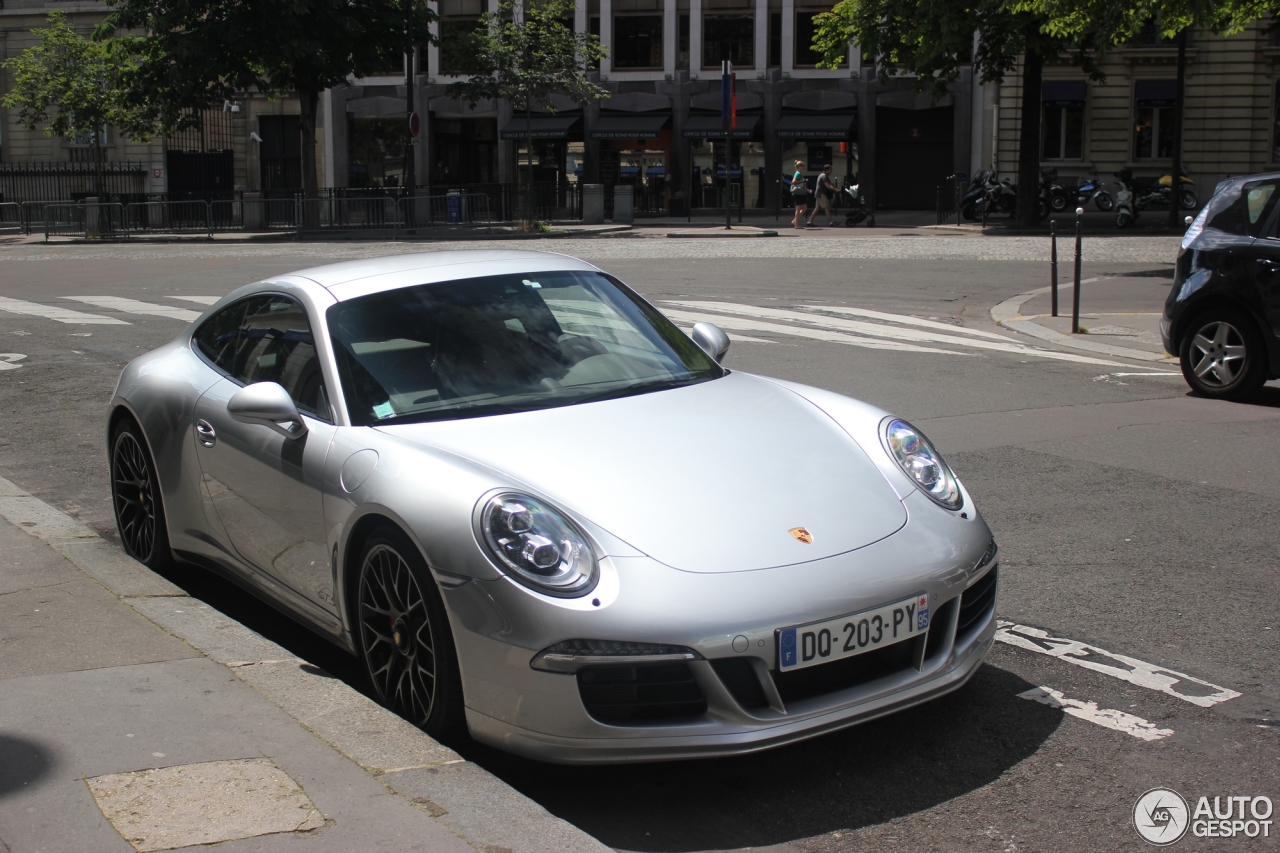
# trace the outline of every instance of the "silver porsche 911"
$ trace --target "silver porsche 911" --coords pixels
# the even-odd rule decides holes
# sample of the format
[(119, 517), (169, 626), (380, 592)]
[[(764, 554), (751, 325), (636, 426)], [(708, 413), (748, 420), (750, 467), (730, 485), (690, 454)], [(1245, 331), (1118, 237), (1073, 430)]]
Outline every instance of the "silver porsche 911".
[(699, 323), (689, 336), (624, 284), (588, 263), (557, 254), (521, 250), (415, 254), (322, 266), (242, 287), (218, 302), (176, 340), (128, 364), (111, 401), (108, 430), (113, 499), (121, 538), (130, 555), (157, 569), (175, 560), (219, 571), (361, 658), (378, 698), (431, 733), (462, 732), (503, 749), (558, 763), (649, 760), (743, 753), (817, 735), (932, 699), (962, 685), (977, 670), (995, 635), (996, 544), (967, 492), (926, 438), (901, 419), (837, 393), (722, 368), (729, 340), (715, 325)]

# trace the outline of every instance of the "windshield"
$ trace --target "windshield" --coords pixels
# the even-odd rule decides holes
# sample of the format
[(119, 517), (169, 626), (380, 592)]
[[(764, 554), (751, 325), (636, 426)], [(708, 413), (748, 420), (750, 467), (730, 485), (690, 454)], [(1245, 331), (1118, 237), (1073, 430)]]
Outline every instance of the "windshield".
[(505, 275), (417, 286), (374, 294), (331, 306), (327, 318), (352, 424), (369, 425), (471, 417), (567, 405), (673, 387), (717, 378), (726, 372), (678, 328), (624, 286), (599, 273), (571, 271)]

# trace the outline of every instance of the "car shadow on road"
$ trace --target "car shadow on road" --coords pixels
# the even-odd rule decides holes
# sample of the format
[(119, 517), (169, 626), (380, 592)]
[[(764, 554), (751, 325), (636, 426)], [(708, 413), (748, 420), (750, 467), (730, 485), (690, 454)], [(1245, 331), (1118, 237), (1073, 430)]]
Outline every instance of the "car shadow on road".
[(774, 845), (839, 830), (851, 830), (923, 811), (988, 784), (1037, 751), (1063, 720), (1063, 712), (1016, 696), (1034, 686), (1008, 671), (987, 665), (962, 690), (915, 708), (812, 740), (751, 755), (722, 759), (599, 767), (554, 766), (517, 758), (478, 745), (462, 746), (463, 753), (557, 815), (581, 828), (612, 848), (633, 851), (692, 851)]
[(56, 763), (50, 748), (38, 742), (8, 734), (0, 733), (0, 798), (25, 790), (31, 790), (33, 786), (52, 771)]

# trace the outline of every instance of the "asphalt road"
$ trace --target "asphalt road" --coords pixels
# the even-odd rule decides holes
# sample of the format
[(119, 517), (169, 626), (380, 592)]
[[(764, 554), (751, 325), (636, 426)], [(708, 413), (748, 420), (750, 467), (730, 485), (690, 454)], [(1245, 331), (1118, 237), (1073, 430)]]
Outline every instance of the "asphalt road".
[[(582, 241), (553, 247), (594, 259), (680, 318), (714, 318), (736, 337), (726, 363), (732, 368), (805, 382), (862, 398), (909, 418), (930, 433), (968, 486), (1002, 546), (1000, 617), (1014, 624), (973, 681), (955, 694), (897, 715), (790, 747), (732, 759), (589, 769), (550, 767), (463, 745), (465, 752), (547, 807), (616, 848), (641, 851), (686, 851), (770, 847), (779, 851), (928, 850), (1134, 850), (1144, 845), (1131, 823), (1134, 803), (1148, 789), (1167, 785), (1196, 805), (1199, 797), (1280, 796), (1280, 675), (1276, 521), (1280, 512), (1280, 388), (1269, 387), (1253, 406), (1190, 399), (1175, 367), (1060, 350), (994, 325), (988, 311), (998, 302), (1048, 283), (1037, 244), (1009, 238), (920, 238), (898, 241), (779, 240), (776, 249), (657, 241)], [(174, 337), (185, 324), (171, 309), (202, 310), (191, 297), (218, 297), (239, 284), (339, 257), (385, 253), (391, 246), (0, 246), (0, 296), (124, 321), (83, 326), (0, 309), (1, 361), (19, 366), (0, 370), (0, 474), (113, 536), (103, 446), (103, 405), (127, 360)], [(1136, 238), (1087, 253), (1085, 276), (1107, 276), (1082, 290), (1085, 310), (1140, 316), (1160, 311), (1172, 262), (1168, 238)], [(216, 578), (192, 572), (174, 579), (253, 628), (342, 677), (359, 682), (352, 662)], [(1269, 838), (1184, 838), (1177, 847), (1194, 850), (1276, 850), (1279, 816)], [(126, 298), (170, 310), (123, 305), (102, 297)], [(851, 337), (849, 321), (875, 324)]]

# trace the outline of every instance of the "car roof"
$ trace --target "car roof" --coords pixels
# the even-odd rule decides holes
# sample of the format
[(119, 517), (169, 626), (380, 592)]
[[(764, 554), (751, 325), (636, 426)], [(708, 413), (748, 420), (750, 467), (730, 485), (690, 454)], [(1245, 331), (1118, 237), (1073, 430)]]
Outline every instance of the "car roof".
[(582, 260), (558, 253), (525, 250), (496, 249), (492, 250), (451, 250), (422, 252), (379, 257), (343, 262), (301, 270), (289, 275), (311, 280), (329, 290), (339, 301), (386, 290), (426, 283), (522, 272), (539, 272), (551, 270), (595, 270), (594, 266)]

